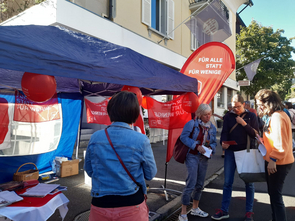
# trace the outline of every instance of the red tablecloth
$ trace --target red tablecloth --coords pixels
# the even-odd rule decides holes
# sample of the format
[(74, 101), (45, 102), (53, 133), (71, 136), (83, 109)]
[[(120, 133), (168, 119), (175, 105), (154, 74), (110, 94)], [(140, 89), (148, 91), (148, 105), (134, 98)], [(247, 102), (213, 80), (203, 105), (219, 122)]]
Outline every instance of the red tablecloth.
[[(52, 195), (49, 194), (44, 197), (32, 197), (20, 196), (23, 197), (23, 200), (12, 204), (7, 207), (39, 207), (44, 205), (52, 199), (52, 198), (61, 193), (62, 192), (58, 192)], [(28, 188), (32, 188), (34, 186), (31, 186), (15, 191), (17, 194), (21, 194), (25, 192)]]

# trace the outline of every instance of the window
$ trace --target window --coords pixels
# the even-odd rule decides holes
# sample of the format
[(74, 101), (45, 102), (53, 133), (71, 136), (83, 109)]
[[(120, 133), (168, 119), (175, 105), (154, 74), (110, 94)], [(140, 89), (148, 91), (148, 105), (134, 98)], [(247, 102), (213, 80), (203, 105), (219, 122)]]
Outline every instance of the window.
[(220, 108), (224, 108), (224, 87), (221, 87), (217, 93), (216, 96), (217, 94), (217, 106)]
[(174, 1), (172, 0), (142, 0), (142, 23), (148, 25), (150, 29), (164, 36), (167, 36), (172, 39), (174, 38)]

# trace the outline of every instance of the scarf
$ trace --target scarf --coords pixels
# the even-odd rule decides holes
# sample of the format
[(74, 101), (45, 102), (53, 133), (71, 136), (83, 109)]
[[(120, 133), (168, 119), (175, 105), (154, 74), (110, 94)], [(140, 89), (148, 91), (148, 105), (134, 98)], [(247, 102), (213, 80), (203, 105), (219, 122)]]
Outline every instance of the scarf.
[(202, 145), (206, 146), (206, 147), (210, 146), (210, 139), (209, 134), (208, 132), (211, 126), (211, 122), (209, 121), (206, 123), (205, 124), (202, 120), (201, 122), (201, 119), (198, 119), (198, 122), (202, 129), (202, 131), (204, 135)]

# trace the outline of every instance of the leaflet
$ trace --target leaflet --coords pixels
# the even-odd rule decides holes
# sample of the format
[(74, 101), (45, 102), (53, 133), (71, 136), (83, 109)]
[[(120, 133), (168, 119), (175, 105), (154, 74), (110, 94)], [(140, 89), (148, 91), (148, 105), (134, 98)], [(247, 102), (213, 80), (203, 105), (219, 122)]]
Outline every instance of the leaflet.
[(260, 152), (262, 155), (263, 156), (265, 156), (267, 151), (266, 150), (265, 146), (263, 144), (259, 144), (258, 148)]
[(202, 146), (205, 151), (206, 151), (203, 155), (207, 157), (208, 158), (210, 158), (212, 153), (212, 149), (209, 148), (203, 145)]
[(13, 191), (3, 191), (1, 192), (0, 193), (0, 207), (6, 206), (11, 204), (15, 202), (17, 202), (23, 200), (23, 198), (19, 196)]
[(59, 186), (61, 186), (58, 184), (50, 184), (40, 183), (34, 187), (27, 189), (28, 190), (24, 193), (19, 195), (23, 196), (38, 197), (43, 197), (45, 196), (55, 189)]

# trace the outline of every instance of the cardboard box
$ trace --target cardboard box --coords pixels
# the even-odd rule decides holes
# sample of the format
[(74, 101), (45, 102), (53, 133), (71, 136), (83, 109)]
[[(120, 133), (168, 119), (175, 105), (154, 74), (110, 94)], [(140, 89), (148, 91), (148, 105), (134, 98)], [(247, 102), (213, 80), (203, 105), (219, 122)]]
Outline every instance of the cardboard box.
[(66, 177), (74, 175), (77, 175), (79, 172), (79, 159), (75, 159), (75, 160), (62, 161), (61, 163), (58, 161), (56, 161), (56, 175), (60, 177)]

